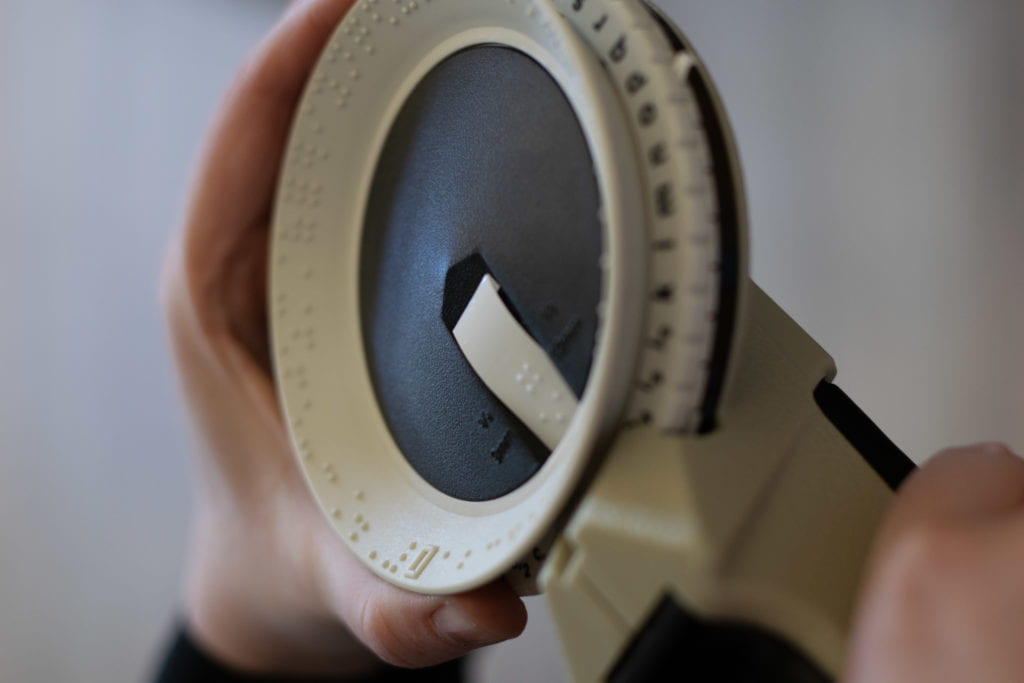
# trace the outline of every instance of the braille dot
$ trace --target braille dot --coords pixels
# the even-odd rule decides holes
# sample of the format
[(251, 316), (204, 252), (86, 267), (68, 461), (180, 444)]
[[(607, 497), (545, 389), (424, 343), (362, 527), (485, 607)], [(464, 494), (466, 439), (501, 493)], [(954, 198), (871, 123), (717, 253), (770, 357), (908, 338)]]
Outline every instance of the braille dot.
[(460, 561), (457, 565), (457, 569), (462, 569), (464, 566), (465, 565), (461, 562)]
[(400, 555), (399, 559), (402, 563), (403, 562), (407, 561), (408, 557), (407, 554), (404, 553)]
[(363, 532), (369, 532), (370, 528), (369, 524), (363, 524), (361, 528)]
[(472, 552), (471, 550), (467, 550), (465, 553), (464, 557), (468, 558), (469, 557), (470, 557)]
[(412, 550), (416, 550), (417, 547), (417, 543), (416, 542), (412, 542), (411, 544), (410, 542), (409, 549)]
[(352, 542), (357, 542), (359, 538), (359, 537), (358, 533), (354, 532), (349, 536), (349, 537)]
[(372, 551), (369, 555), (370, 560), (375, 560), (378, 556), (378, 555), (377, 551)]
[(339, 509), (335, 509), (332, 514), (335, 519), (340, 520), (342, 519), (343, 515), (342, 511)]
[(397, 569), (397, 565), (392, 565), (390, 571), (392, 574), (396, 573)]
[(445, 551), (442, 556), (444, 560), (445, 559), (449, 559), (450, 555), (450, 553), (449, 551)]
[(384, 569), (388, 569), (391, 565), (390, 561), (385, 560), (382, 565), (382, 566)]
[(364, 519), (363, 515), (359, 514), (355, 519), (356, 524), (360, 524), (363, 523)]

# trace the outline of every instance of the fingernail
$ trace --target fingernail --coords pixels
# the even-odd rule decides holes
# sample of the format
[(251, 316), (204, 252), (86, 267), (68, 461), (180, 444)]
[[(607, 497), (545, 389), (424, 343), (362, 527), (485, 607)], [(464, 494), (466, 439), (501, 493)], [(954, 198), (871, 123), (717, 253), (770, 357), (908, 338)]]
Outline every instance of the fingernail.
[(441, 607), (433, 616), (434, 624), (439, 633), (459, 643), (469, 647), (479, 647), (496, 643), (506, 639), (501, 636), (482, 629), (470, 616), (456, 606), (449, 603)]

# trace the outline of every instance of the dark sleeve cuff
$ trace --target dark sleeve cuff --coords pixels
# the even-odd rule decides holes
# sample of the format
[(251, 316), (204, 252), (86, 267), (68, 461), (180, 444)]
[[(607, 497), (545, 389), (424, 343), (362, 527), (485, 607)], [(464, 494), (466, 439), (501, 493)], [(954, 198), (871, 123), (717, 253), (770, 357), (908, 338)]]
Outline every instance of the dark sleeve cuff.
[(367, 683), (461, 683), (463, 679), (462, 659), (425, 669), (411, 670), (387, 667), (376, 676), (367, 678), (307, 678), (291, 676), (274, 676), (252, 675), (233, 671), (215, 660), (201, 649), (188, 635), (184, 629), (179, 629), (167, 651), (155, 677), (155, 683), (351, 683), (358, 680)]

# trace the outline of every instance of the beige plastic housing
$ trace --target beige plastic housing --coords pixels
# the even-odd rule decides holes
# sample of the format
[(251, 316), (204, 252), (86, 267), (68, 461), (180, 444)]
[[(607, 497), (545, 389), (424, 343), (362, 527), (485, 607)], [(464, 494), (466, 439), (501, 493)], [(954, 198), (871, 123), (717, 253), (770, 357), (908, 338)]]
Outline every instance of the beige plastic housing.
[(872, 537), (891, 496), (889, 488), (821, 413), (811, 396), (818, 383), (835, 375), (833, 360), (763, 292), (751, 282), (746, 334), (739, 348), (734, 385), (722, 415), (721, 428), (707, 436), (680, 437), (644, 430), (622, 433), (555, 546), (541, 575), (541, 585), (548, 598), (574, 681), (602, 681), (667, 592), (685, 608), (703, 617), (735, 619), (755, 624), (782, 635), (833, 676), (841, 670), (854, 597)]

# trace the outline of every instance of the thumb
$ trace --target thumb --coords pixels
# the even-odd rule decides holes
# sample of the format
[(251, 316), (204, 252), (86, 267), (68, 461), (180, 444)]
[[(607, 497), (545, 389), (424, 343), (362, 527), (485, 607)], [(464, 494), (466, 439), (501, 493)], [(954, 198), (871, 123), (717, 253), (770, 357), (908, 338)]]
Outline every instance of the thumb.
[(331, 600), (351, 632), (378, 657), (392, 665), (408, 668), (418, 668), (435, 665), (462, 656), (475, 649), (518, 636), (526, 625), (527, 613), (522, 601), (504, 581), (498, 581), (466, 593), (450, 596), (427, 596), (406, 591), (381, 580), (352, 558), (343, 571), (335, 573)]
[(894, 501), (876, 543), (876, 547), (887, 546), (914, 529), (936, 525), (967, 524), (1000, 516), (1018, 509), (1024, 502), (1024, 461), (1002, 444), (984, 443), (971, 446), (946, 450), (927, 461), (907, 480)]
[(1024, 462), (1003, 445), (981, 444), (947, 451), (932, 458), (909, 478), (894, 500), (877, 537), (867, 568), (852, 630), (845, 681), (968, 680), (955, 666), (975, 666), (986, 657), (976, 655), (979, 645), (994, 642), (990, 631), (1015, 633), (1012, 628), (998, 627), (1000, 610), (992, 605), (1012, 603), (1012, 592), (1003, 589), (1015, 585), (1015, 575), (1005, 578), (1004, 572), (1020, 565), (1014, 562), (1015, 543), (1004, 539), (1017, 537), (1019, 526), (1006, 524), (1018, 519), (1024, 502)]

